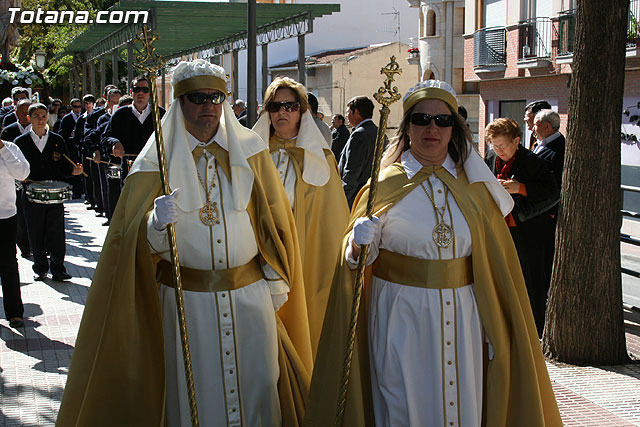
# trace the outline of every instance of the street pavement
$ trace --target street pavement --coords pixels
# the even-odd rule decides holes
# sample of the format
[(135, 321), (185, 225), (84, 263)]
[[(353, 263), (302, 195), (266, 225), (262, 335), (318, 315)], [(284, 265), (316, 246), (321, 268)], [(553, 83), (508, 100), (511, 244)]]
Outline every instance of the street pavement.
[[(25, 306), (25, 328), (11, 329), (3, 316), (0, 322), (0, 426), (51, 426), (55, 423), (69, 367), (72, 352), (90, 284), (107, 230), (102, 224), (105, 218), (98, 218), (79, 201), (65, 203), (66, 211), (65, 217), (67, 250), (66, 262), (67, 270), (74, 278), (67, 282), (34, 282), (30, 260), (19, 258), (22, 296)], [(619, 366), (584, 367), (548, 362), (547, 366), (565, 426), (640, 426), (640, 362)], [(629, 353), (636, 361), (640, 359), (640, 311), (632, 309), (625, 312), (627, 345)]]

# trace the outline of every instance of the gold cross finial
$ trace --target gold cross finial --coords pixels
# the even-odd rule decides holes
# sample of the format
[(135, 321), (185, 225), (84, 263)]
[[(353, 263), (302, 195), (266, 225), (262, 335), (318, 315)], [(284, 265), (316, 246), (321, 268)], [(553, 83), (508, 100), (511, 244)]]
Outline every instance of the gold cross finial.
[(136, 55), (136, 61), (134, 66), (144, 73), (156, 75), (157, 71), (163, 68), (167, 61), (161, 56), (156, 53), (153, 43), (160, 38), (149, 31), (146, 24), (138, 34), (136, 42), (142, 43), (142, 49), (139, 54)]
[[(395, 75), (403, 73), (397, 62), (395, 56), (391, 56), (390, 61), (385, 67), (381, 68), (380, 73), (386, 75), (384, 86), (380, 87), (377, 92), (372, 96), (381, 104), (387, 107), (401, 98), (401, 95), (397, 87), (391, 85), (395, 80)], [(389, 96), (385, 96), (386, 93)]]

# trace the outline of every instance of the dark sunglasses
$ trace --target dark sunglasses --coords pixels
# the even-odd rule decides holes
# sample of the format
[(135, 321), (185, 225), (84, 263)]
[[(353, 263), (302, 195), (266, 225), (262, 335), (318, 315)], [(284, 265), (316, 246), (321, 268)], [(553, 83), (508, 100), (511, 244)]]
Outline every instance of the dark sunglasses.
[(411, 118), (411, 123), (415, 125), (422, 126), (428, 126), (431, 122), (432, 118), (434, 120), (436, 125), (440, 127), (450, 127), (454, 125), (454, 119), (453, 115), (443, 114), (438, 115), (434, 116), (428, 114), (422, 113), (412, 113)]
[(150, 88), (148, 87), (141, 87), (135, 86), (131, 89), (133, 93), (137, 93), (141, 92), (145, 94), (149, 93), (150, 92)]
[(283, 106), (286, 112), (297, 112), (300, 108), (300, 102), (294, 101), (296, 102), (283, 101), (285, 102), (273, 102), (269, 103), (268, 108), (267, 108), (269, 112), (274, 113), (279, 112)]
[(78, 108), (82, 108), (82, 105), (80, 104), (75, 104), (77, 105), (72, 105), (72, 107), (73, 109)]
[(211, 100), (211, 103), (215, 105), (221, 104), (225, 99), (226, 95), (219, 91), (217, 91), (210, 94), (206, 94), (201, 92), (195, 92), (189, 93), (185, 95), (188, 100), (196, 105), (200, 105), (204, 104), (209, 100)]

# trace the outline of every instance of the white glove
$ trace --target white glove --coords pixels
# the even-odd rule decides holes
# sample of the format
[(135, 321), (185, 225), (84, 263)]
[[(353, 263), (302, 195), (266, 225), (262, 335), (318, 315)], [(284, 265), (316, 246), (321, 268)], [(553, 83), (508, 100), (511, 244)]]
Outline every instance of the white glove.
[(379, 227), (378, 223), (380, 218), (374, 216), (370, 219), (367, 217), (361, 217), (355, 220), (353, 231), (353, 240), (358, 246), (367, 245), (371, 244)]
[(178, 216), (178, 212), (176, 198), (179, 188), (173, 190), (170, 195), (164, 195), (159, 197), (154, 200), (154, 207), (152, 215), (152, 221), (154, 229), (160, 231), (164, 231), (169, 223), (176, 223)]
[(282, 293), (284, 294), (272, 295), (271, 295), (273, 307), (276, 312), (287, 302), (288, 298), (288, 293)]

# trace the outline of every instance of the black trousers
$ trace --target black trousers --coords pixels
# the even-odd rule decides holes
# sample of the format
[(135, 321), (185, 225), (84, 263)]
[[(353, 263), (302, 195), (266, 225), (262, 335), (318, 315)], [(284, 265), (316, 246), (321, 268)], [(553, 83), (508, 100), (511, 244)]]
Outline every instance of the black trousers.
[(101, 192), (103, 203), (104, 215), (107, 216), (110, 209), (109, 203), (108, 184), (108, 180), (106, 174), (107, 165), (103, 164), (99, 164), (100, 182)]
[(109, 220), (112, 218), (120, 195), (121, 189), (120, 185), (121, 185), (120, 179), (107, 179), (107, 186), (109, 202), (108, 218)]
[(95, 206), (95, 202), (93, 194), (93, 189), (91, 164), (94, 162), (83, 157), (82, 163), (84, 172), (89, 176), (85, 177), (83, 175), (85, 197), (91, 206)]
[(15, 215), (9, 218), (0, 219), (0, 234), (2, 237), (0, 240), (0, 277), (3, 295), (3, 302), (5, 315), (8, 320), (14, 317), (23, 317), (24, 310), (21, 298), (18, 264), (16, 256), (16, 246), (17, 216)]
[[(50, 270), (53, 275), (59, 275), (67, 272), (64, 266), (65, 249), (64, 210), (63, 204), (40, 204), (31, 202), (27, 200), (26, 196), (23, 196), (25, 217), (28, 229), (34, 261), (33, 270), (38, 275), (44, 275)], [(48, 250), (50, 254), (50, 260), (47, 258), (46, 251)]]
[(94, 201), (97, 212), (101, 213), (105, 211), (105, 208), (103, 204), (102, 189), (101, 185), (100, 172), (100, 165), (95, 163), (96, 162), (90, 161), (91, 172), (91, 176), (93, 196)]
[(21, 251), (22, 254), (25, 254), (32, 251), (31, 250), (29, 239), (26, 222), (24, 216), (22, 195), (25, 190), (16, 190), (16, 206), (17, 210), (16, 221), (16, 242)]

